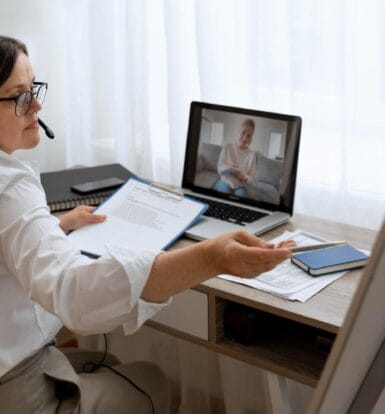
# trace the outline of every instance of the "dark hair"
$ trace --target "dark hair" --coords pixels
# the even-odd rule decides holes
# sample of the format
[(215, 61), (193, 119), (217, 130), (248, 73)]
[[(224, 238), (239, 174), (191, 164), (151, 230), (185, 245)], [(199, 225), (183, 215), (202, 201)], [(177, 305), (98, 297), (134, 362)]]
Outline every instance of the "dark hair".
[(28, 51), (26, 45), (20, 41), (16, 39), (0, 35), (0, 87), (6, 82), (10, 75), (14, 67), (16, 60), (20, 53), (23, 53), (28, 56)]

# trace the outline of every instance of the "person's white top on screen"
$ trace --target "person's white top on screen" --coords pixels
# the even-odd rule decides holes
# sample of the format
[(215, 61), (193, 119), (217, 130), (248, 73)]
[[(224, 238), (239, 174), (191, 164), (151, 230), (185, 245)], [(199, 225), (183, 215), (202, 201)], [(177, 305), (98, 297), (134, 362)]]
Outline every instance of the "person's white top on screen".
[(20, 161), (0, 150), (0, 333), (0, 377), (26, 358), (54, 339), (63, 324), (76, 333), (93, 334), (109, 331), (124, 323), (126, 333), (134, 331), (168, 303), (158, 304), (145, 302), (140, 297), (150, 272), (154, 259), (159, 252), (139, 250), (125, 246), (108, 246), (108, 254), (96, 260), (83, 256), (71, 243), (59, 226), (59, 220), (51, 215), (47, 206), (44, 191), (41, 186), (38, 172), (29, 164)]
[[(256, 159), (255, 152), (250, 150), (249, 148), (241, 149), (235, 142), (224, 146), (220, 154), (218, 162), (218, 172), (221, 176), (221, 180), (225, 182), (233, 189), (241, 187), (252, 180), (256, 173)], [(231, 165), (237, 164), (239, 170), (243, 172), (246, 176), (246, 181), (242, 181), (233, 174), (231, 172)]]

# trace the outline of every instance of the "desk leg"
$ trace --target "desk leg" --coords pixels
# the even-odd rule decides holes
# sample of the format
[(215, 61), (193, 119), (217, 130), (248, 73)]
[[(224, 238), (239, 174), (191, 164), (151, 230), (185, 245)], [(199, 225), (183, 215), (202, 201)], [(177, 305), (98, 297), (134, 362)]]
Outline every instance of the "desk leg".
[(285, 378), (279, 376), (275, 374), (270, 372), (266, 372), (266, 380), (268, 392), (270, 400), (271, 410), (272, 414), (291, 414), (290, 402), (289, 401), (287, 385)]

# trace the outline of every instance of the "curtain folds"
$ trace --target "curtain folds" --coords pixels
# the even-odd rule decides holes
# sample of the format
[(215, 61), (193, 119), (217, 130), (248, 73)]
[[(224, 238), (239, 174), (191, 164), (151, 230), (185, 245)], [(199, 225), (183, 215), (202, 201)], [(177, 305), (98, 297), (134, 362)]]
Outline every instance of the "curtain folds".
[[(37, 80), (49, 82), (49, 91), (40, 117), (55, 131), (56, 138), (53, 142), (42, 137), (41, 145), (33, 151), (19, 152), (19, 158), (38, 160), (42, 171), (46, 171), (81, 165), (90, 165), (119, 162), (142, 177), (179, 185), (181, 180), (190, 101), (196, 100), (298, 115), (302, 117), (303, 123), (296, 195), (295, 212), (376, 229), (380, 226), (385, 210), (385, 3), (380, 0), (129, 0), (2, 0), (0, 6), (1, 34), (17, 37), (27, 43)], [(267, 404), (263, 388), (263, 373), (259, 370), (144, 328), (131, 338), (127, 359), (145, 358), (161, 364), (171, 378), (180, 398), (175, 407), (175, 412), (229, 412), (233, 413), (266, 412)], [(297, 384), (291, 384), (293, 412), (305, 412), (312, 390)]]
[[(33, 152), (44, 170), (119, 161), (141, 176), (175, 184), (180, 184), (184, 153), (190, 100), (198, 100), (300, 115), (303, 119), (303, 126), (295, 211), (376, 229), (383, 219), (385, 203), (385, 120), (384, 3), (379, 0), (326, 1), (312, 0), (276, 0), (268, 2), (260, 0), (187, 0), (180, 2), (173, 0), (146, 1), (102, 0), (30, 0), (3, 0), (0, 6), (1, 33), (21, 38), (28, 44), (37, 78), (49, 82), (49, 92), (41, 117), (55, 130), (57, 137), (52, 143), (42, 139), (42, 145)], [(30, 154), (19, 154), (28, 159)]]

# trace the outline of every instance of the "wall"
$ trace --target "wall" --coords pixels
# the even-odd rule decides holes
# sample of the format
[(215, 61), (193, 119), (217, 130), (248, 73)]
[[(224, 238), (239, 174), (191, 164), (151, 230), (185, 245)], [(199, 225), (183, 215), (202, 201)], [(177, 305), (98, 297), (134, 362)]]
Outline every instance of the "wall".
[[(252, 150), (258, 151), (267, 156), (268, 152), (269, 141), (270, 133), (274, 131), (280, 131), (284, 137), (286, 137), (287, 123), (283, 121), (269, 119), (265, 119), (260, 117), (253, 117), (237, 114), (219, 111), (209, 110), (204, 110), (203, 115), (206, 121), (212, 121), (212, 126), (211, 131), (214, 138), (210, 142), (220, 145), (224, 145), (233, 142), (238, 138), (241, 125), (244, 119), (249, 118), (254, 120), (256, 127), (252, 142), (250, 146)], [(218, 125), (222, 125), (223, 135), (222, 144), (218, 138)], [(281, 145), (281, 152), (283, 152), (284, 145)], [(206, 124), (205, 132), (209, 129)]]

